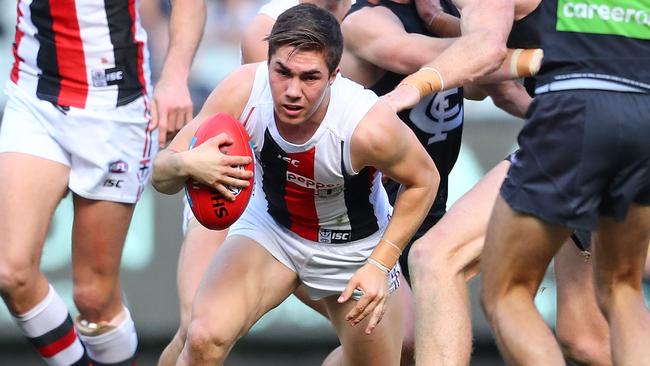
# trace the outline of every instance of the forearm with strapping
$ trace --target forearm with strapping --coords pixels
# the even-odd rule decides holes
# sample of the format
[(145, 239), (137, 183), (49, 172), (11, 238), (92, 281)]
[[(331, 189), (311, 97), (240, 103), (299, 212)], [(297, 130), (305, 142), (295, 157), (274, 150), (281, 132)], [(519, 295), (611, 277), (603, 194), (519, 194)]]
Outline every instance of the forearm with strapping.
[[(497, 75), (487, 76), (478, 81), (491, 82), (533, 76), (539, 71), (543, 54), (542, 49), (510, 49), (501, 69), (505, 69), (504, 73), (497, 71)], [(407, 85), (417, 89), (422, 97), (450, 88), (445, 84), (444, 76), (436, 67), (425, 66), (416, 72), (406, 77), (399, 85)]]

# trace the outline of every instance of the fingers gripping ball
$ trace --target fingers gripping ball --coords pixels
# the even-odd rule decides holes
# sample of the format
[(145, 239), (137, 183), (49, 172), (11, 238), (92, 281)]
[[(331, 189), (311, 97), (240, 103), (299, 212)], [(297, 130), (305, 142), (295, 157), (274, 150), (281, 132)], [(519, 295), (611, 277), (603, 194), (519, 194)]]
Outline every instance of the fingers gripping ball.
[[(252, 194), (254, 177), (249, 179), (250, 185), (243, 188), (230, 186), (226, 186), (236, 197), (234, 201), (228, 200), (216, 189), (197, 182), (191, 179), (186, 183), (186, 194), (192, 210), (198, 222), (207, 228), (214, 230), (221, 230), (229, 227), (239, 218), (246, 208)], [(241, 123), (226, 113), (218, 113), (203, 122), (194, 135), (190, 149), (221, 133), (225, 133), (231, 137), (234, 142), (230, 145), (224, 147), (220, 150), (228, 155), (239, 156), (248, 156), (254, 159), (252, 150), (249, 144), (250, 137)], [(254, 173), (254, 161), (244, 166), (239, 166), (240, 169), (248, 170)]]

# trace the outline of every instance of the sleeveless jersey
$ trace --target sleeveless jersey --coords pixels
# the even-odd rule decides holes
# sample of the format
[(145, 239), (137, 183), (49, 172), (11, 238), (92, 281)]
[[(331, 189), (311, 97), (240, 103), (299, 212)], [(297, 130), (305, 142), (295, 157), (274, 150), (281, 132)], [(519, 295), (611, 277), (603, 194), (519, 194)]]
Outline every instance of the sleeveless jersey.
[[(434, 161), (439, 171), (441, 180), (436, 198), (433, 205), (417, 235), (421, 235), (439, 219), (446, 211), (446, 205), (448, 193), (448, 177), (458, 157), (461, 144), (463, 117), (463, 97), (462, 88), (456, 88), (426, 96), (413, 109), (400, 112), (399, 117), (411, 128)], [(407, 33), (429, 34), (417, 13), (414, 3), (406, 4), (401, 4), (390, 1), (381, 1), (380, 5), (384, 6), (393, 12), (401, 21)], [(370, 89), (379, 95), (383, 95), (393, 90), (406, 75), (401, 75), (387, 71)], [(399, 185), (393, 182), (389, 182), (386, 187), (393, 203), (397, 192)], [(448, 1), (444, 0), (441, 3), (446, 13), (458, 16), (458, 11)], [(359, 0), (352, 6), (351, 13), (367, 6), (372, 6), (366, 1)]]
[(13, 47), (14, 59), (10, 80), (28, 93), (61, 106), (108, 109), (127, 104), (150, 91), (149, 57), (146, 45), (147, 36), (140, 23), (138, 12), (139, 0), (18, 0), (15, 40)]
[(258, 14), (263, 14), (268, 16), (275, 20), (279, 17), (279, 15), (291, 7), (299, 5), (299, 0), (272, 0), (259, 8)]
[(578, 89), (593, 89), (650, 93), (650, 24), (650, 1), (644, 0), (544, 0), (540, 6), (542, 10), (540, 33), (544, 55), (540, 72), (538, 76), (538, 93), (557, 90)]
[[(512, 49), (519, 48), (525, 48), (529, 49), (536, 48), (541, 48), (541, 41), (539, 37), (538, 27), (540, 23), (540, 5), (524, 17), (514, 22), (507, 41), (507, 47)], [(524, 78), (523, 85), (530, 96), (534, 96), (534, 92), (536, 85), (536, 79), (533, 77)]]
[(250, 136), (256, 159), (256, 192), (250, 204), (265, 206), (276, 222), (303, 238), (320, 243), (343, 243), (364, 238), (386, 227), (391, 211), (386, 193), (381, 183), (381, 174), (373, 168), (367, 167), (358, 172), (352, 171), (350, 154), (350, 142), (352, 134), (358, 124), (378, 99), (374, 93), (339, 75), (331, 86), (330, 100), (325, 117), (312, 137), (304, 144), (294, 144), (282, 138), (275, 124), (272, 95), (269, 84), (268, 66), (265, 62), (258, 65), (250, 98), (240, 118)]

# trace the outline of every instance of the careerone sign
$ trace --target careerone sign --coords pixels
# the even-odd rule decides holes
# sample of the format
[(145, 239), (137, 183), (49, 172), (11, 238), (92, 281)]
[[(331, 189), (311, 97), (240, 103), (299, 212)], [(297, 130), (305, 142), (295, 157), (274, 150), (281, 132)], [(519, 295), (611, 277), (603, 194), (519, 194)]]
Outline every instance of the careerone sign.
[(598, 0), (559, 0), (558, 5), (556, 30), (563, 31), (620, 36), (639, 39), (650, 40), (650, 1), (624, 0), (612, 0), (608, 1)]

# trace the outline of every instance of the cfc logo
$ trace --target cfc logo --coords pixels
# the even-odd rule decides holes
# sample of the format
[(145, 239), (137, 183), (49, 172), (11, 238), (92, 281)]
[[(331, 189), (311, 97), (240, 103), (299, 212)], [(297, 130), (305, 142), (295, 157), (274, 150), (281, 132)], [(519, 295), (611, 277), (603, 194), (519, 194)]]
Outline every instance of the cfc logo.
[(409, 117), (413, 124), (419, 129), (430, 136), (427, 141), (427, 145), (446, 140), (449, 132), (459, 127), (463, 121), (463, 112), (462, 99), (459, 94), (458, 89), (453, 89), (447, 91), (436, 93), (430, 96), (423, 98), (421, 102), (410, 111)]

